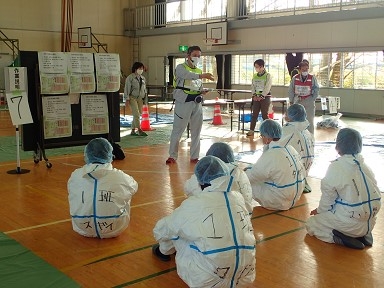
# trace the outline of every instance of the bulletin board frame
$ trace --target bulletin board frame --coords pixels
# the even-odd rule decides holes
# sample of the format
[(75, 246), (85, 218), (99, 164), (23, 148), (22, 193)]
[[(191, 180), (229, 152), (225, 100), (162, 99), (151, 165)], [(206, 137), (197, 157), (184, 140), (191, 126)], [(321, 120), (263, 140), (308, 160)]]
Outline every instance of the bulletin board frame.
[[(44, 139), (42, 103), (42, 96), (40, 92), (39, 70), (38, 63), (38, 51), (20, 51), (20, 56), (21, 66), (27, 67), (28, 87), (28, 100), (33, 120), (34, 123), (22, 125), (21, 130), (21, 146), (24, 151), (36, 151), (39, 149), (46, 149), (85, 145), (91, 140), (97, 137), (102, 137), (107, 139), (111, 142), (120, 142), (120, 114), (119, 91), (113, 92), (103, 92), (99, 94), (106, 94), (107, 96), (109, 127), (109, 132), (100, 134), (82, 135), (81, 118), (81, 96), (78, 104), (71, 104), (72, 130), (72, 136), (58, 138)], [(96, 92), (91, 94), (98, 94)]]

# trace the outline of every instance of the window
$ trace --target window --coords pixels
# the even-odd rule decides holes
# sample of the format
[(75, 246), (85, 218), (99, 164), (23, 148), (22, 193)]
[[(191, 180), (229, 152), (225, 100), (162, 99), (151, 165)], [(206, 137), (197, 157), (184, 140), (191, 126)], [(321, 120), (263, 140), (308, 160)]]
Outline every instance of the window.
[(270, 54), (268, 58), (268, 62), (266, 62), (267, 70), (272, 76), (272, 79), (273, 85), (277, 85), (282, 86), (289, 84), (291, 79), (286, 66), (285, 61), (285, 54)]
[(384, 91), (384, 51), (379, 51), (381, 52), (377, 52), (376, 72), (376, 89), (383, 89)]
[[(216, 60), (215, 56), (201, 56), (202, 60), (202, 67), (199, 68), (201, 68), (203, 73), (209, 73), (213, 74), (214, 78), (217, 79), (217, 69)], [(203, 79), (203, 82), (207, 82), (212, 83), (212, 81), (205, 79)]]
[(171, 2), (166, 4), (166, 19), (167, 23), (172, 22), (176, 22), (181, 21), (180, 9), (181, 3), (182, 2)]
[(207, 2), (206, 11), (206, 17), (209, 18), (215, 18), (219, 17), (224, 16), (226, 15), (227, 1), (227, 0), (218, 1), (216, 0), (209, 0), (205, 2)]
[(343, 59), (343, 53), (339, 52), (337, 53), (331, 53), (330, 59), (329, 70), (329, 76), (328, 87), (333, 87), (338, 88), (342, 87), (342, 71), (341, 67), (342, 67), (344, 62)]
[(292, 11), (296, 10), (305, 9), (325, 7), (330, 7), (346, 5), (357, 4), (367, 2), (373, 2), (375, 1), (359, 0), (302, 0), (298, 1), (290, 0), (273, 0), (275, 1), (267, 0), (247, 0), (247, 12), (250, 14), (265, 13), (278, 12), (290, 10)]
[(277, 0), (273, 1), (269, 0), (248, 0), (247, 2), (248, 12), (251, 13), (263, 13), (276, 12), (276, 10), (284, 10), (302, 7), (303, 5), (308, 7), (308, 0), (295, 1), (289, 0)]
[(216, 0), (186, 0), (182, 1), (171, 1), (167, 2), (166, 11), (166, 15), (167, 23), (178, 22), (182, 22), (194, 20), (203, 20), (211, 18), (217, 18), (226, 15), (227, 0), (218, 1)]
[(377, 53), (372, 53), (366, 52), (364, 53), (355, 53), (355, 58), (354, 81), (354, 88), (361, 89), (375, 89), (376, 69), (376, 63)]
[(251, 85), (252, 77), (253, 79), (253, 74), (255, 73), (254, 68), (254, 61), (258, 59), (264, 59), (262, 54), (256, 54), (254, 55), (233, 55), (232, 58), (232, 73), (231, 80), (232, 84), (246, 84)]
[[(377, 51), (375, 52), (350, 52), (318, 53), (305, 53), (302, 57), (310, 62), (309, 72), (316, 76), (320, 87), (359, 89), (384, 89), (384, 51)], [(285, 61), (285, 54), (255, 54), (251, 55), (232, 55), (232, 84), (243, 85), (250, 85), (254, 73), (255, 73), (253, 65), (254, 61), (259, 58), (264, 59), (267, 71), (273, 76), (273, 85), (280, 86), (286, 86), (290, 84), (290, 79)]]
[(316, 76), (318, 83), (320, 87), (329, 87), (328, 82), (329, 73), (330, 53), (319, 53), (317, 54), (304, 54), (303, 58), (308, 60), (310, 64), (309, 71)]
[(269, 55), (259, 54), (255, 54), (251, 55), (232, 55), (232, 84), (251, 85), (252, 79), (255, 72), (253, 63), (258, 59), (263, 59), (265, 62), (265, 68), (272, 76), (273, 81), (273, 85), (287, 85), (290, 80), (285, 63), (285, 54), (273, 54)]
[(343, 53), (343, 59), (341, 69), (342, 78), (341, 79), (341, 87), (344, 88), (354, 88), (354, 53)]

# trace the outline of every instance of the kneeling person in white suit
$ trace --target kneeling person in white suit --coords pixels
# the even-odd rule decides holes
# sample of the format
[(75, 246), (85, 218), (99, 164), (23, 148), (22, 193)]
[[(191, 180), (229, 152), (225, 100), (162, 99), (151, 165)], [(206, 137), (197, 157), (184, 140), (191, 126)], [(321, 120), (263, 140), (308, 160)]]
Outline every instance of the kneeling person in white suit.
[[(229, 169), (231, 176), (233, 176), (233, 181), (232, 190), (238, 191), (243, 195), (245, 202), (246, 208), (250, 215), (252, 214), (253, 208), (257, 204), (252, 198), (252, 188), (248, 178), (244, 171), (237, 166), (232, 148), (226, 143), (222, 142), (217, 142), (212, 144), (206, 153), (206, 156), (210, 156), (209, 155), (217, 157), (222, 160), (226, 164)], [(185, 193), (189, 195), (202, 192), (201, 186), (198, 182), (196, 175), (194, 173), (191, 178), (187, 180), (184, 186)]]
[(336, 149), (339, 153), (340, 157), (333, 161), (330, 165), (325, 176), (321, 181), (321, 189), (322, 195), (318, 207), (311, 212), (312, 217), (307, 220), (306, 227), (309, 235), (314, 236), (325, 242), (334, 243), (356, 249), (362, 249), (366, 246), (372, 246), (373, 242), (372, 231), (375, 225), (377, 213), (379, 212), (381, 205), (381, 195), (374, 175), (371, 169), (367, 166), (361, 153), (362, 149), (362, 138), (359, 132), (353, 129), (345, 128), (339, 131), (336, 141)]
[(300, 198), (304, 188), (305, 170), (302, 164), (300, 154), (290, 145), (279, 141), (282, 135), (282, 126), (277, 122), (270, 119), (265, 119), (260, 126), (260, 133), (264, 146), (264, 152), (254, 165), (245, 171), (251, 183), (253, 197), (263, 208), (274, 210), (287, 210), (293, 207)]
[[(309, 170), (313, 163), (314, 157), (314, 144), (315, 140), (313, 135), (308, 130), (309, 125), (309, 121), (307, 120), (306, 111), (303, 105), (297, 103), (291, 105), (287, 110), (286, 120), (287, 122), (282, 128), (282, 139), (288, 144), (294, 147), (296, 151), (300, 154), (302, 163), (305, 169), (305, 177), (308, 177)], [(312, 191), (306, 180), (305, 182), (304, 194)]]
[(178, 276), (190, 287), (243, 287), (255, 280), (255, 240), (253, 229), (243, 197), (238, 191), (232, 190), (231, 186), (233, 179), (225, 163), (215, 156), (205, 156), (196, 164), (194, 172), (202, 189), (201, 193), (191, 195), (176, 209), (169, 215), (158, 221), (153, 231), (155, 239), (160, 243), (153, 246), (153, 254), (163, 261), (169, 261), (171, 254), (177, 252), (175, 257)]
[(70, 177), (68, 181), (69, 203), (72, 222), (73, 230), (83, 236), (89, 237), (108, 238), (115, 237), (121, 234), (128, 226), (130, 218), (130, 203), (132, 195), (136, 193), (138, 188), (137, 182), (130, 176), (119, 170), (112, 167), (112, 146), (105, 138), (97, 138), (92, 140), (86, 145), (84, 155), (86, 165), (75, 170)]

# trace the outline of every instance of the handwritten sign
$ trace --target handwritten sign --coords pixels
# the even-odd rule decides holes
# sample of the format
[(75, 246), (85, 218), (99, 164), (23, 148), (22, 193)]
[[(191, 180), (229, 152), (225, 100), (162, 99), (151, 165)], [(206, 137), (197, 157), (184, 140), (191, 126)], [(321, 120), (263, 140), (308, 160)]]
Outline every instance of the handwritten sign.
[(28, 101), (27, 90), (27, 71), (25, 67), (8, 67), (4, 68), (5, 74), (6, 94), (8, 107), (13, 125), (19, 125), (33, 123), (33, 121)]
[(29, 106), (27, 94), (26, 92), (17, 91), (19, 92), (6, 93), (7, 101), (12, 123), (14, 126), (19, 125), (33, 123), (33, 121)]

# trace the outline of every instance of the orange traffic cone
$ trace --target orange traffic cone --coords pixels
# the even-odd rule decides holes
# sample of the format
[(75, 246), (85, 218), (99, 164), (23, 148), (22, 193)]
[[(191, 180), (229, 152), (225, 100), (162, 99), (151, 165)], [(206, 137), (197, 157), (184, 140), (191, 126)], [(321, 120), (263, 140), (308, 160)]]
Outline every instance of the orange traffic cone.
[(141, 129), (144, 131), (150, 131), (152, 130), (150, 126), (149, 114), (149, 110), (147, 105), (143, 105), (141, 118)]
[(219, 104), (215, 104), (214, 107), (214, 116), (212, 124), (215, 125), (222, 125), (224, 124), (222, 120), (221, 113), (220, 105)]
[(271, 102), (269, 107), (268, 114), (268, 118), (270, 119), (274, 119), (274, 114), (273, 105)]

